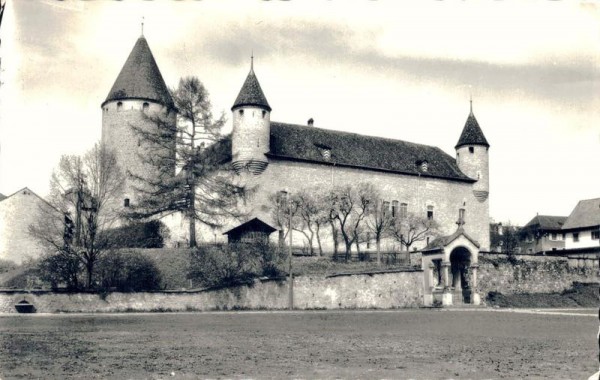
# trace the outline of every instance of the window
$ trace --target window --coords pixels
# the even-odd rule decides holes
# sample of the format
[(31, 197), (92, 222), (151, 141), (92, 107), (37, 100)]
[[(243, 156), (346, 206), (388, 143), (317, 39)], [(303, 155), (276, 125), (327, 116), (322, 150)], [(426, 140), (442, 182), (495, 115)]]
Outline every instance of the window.
[(117, 111), (121, 111), (123, 107), (123, 103), (122, 102), (118, 102), (117, 105)]
[(591, 236), (592, 240), (599, 240), (600, 238), (600, 231), (592, 231)]
[(406, 218), (407, 216), (407, 203), (401, 203), (400, 206), (400, 218)]
[(554, 240), (558, 240), (558, 234), (556, 233), (551, 233), (551, 240), (556, 241)]
[(579, 240), (579, 234), (578, 232), (574, 232), (573, 235), (573, 240), (574, 242), (578, 242)]
[(130, 200), (129, 198), (125, 198), (124, 201), (124, 207), (129, 207), (130, 205)]
[(390, 202), (386, 201), (383, 201), (382, 203), (382, 207), (383, 215), (387, 215), (387, 214), (389, 211), (390, 206)]
[(428, 170), (428, 163), (427, 161), (423, 161), (421, 164), (421, 171), (423, 172), (427, 172)]
[(262, 112), (262, 118), (264, 119), (266, 115), (267, 112), (264, 110)]
[(394, 201), (396, 200), (392, 201), (391, 212), (391, 216), (394, 218), (398, 216), (398, 201)]
[(143, 104), (143, 110), (144, 112), (148, 111), (149, 107), (149, 103), (145, 102)]
[(427, 206), (427, 219), (429, 220), (433, 220), (434, 216), (433, 209), (435, 208), (432, 206)]
[(244, 112), (244, 110), (242, 109), (239, 110), (239, 115), (242, 116), (243, 116)]
[(469, 148), (469, 153), (474, 153), (474, 148), (475, 147), (471, 146)]

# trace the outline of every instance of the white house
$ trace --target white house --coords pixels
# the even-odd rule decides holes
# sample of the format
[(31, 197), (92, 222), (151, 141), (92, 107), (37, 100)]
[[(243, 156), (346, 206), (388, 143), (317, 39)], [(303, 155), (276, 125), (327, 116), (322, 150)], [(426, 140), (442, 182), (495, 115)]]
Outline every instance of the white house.
[(600, 198), (594, 198), (596, 199), (580, 200), (562, 227), (565, 236), (565, 250), (600, 247)]

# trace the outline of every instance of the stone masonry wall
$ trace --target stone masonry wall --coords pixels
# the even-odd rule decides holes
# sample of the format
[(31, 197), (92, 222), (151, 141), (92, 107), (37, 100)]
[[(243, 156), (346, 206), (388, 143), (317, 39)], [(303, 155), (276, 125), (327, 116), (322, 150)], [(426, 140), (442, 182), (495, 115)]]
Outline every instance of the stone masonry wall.
[[(24, 299), (35, 305), (37, 312), (45, 313), (62, 312), (112, 312), (135, 311), (157, 311), (162, 310), (177, 311), (196, 310), (200, 311), (250, 309), (286, 309), (288, 305), (288, 287), (286, 281), (258, 281), (252, 286), (245, 286), (216, 290), (192, 292), (120, 293), (111, 293), (103, 297), (97, 294), (85, 293), (68, 294), (54, 293), (47, 291), (0, 291), (0, 313), (16, 313), (14, 305)], [(297, 277), (294, 282), (294, 301), (296, 309), (394, 308), (419, 307), (422, 303), (422, 271), (409, 271), (366, 275), (352, 275), (332, 277)]]
[[(408, 213), (426, 216), (427, 206), (434, 206), (434, 218), (441, 226), (444, 236), (453, 233), (457, 227), (458, 213), (460, 208), (466, 208), (466, 218), (465, 231), (480, 243), (482, 251), (489, 250), (489, 200), (480, 203), (473, 194), (473, 185), (469, 183), (375, 171), (326, 165), (271, 159), (267, 168), (260, 176), (249, 175), (243, 179), (251, 186), (257, 185), (256, 194), (251, 203), (254, 208), (254, 215), (270, 220), (269, 212), (264, 209), (270, 206), (268, 200), (270, 195), (282, 190), (294, 192), (307, 187), (325, 193), (335, 186), (355, 185), (361, 182), (371, 183), (382, 192), (384, 200), (391, 201), (396, 200), (400, 203), (408, 203)], [(322, 240), (327, 251), (331, 250), (332, 243), (329, 234), (329, 228), (325, 227), (323, 235), (328, 236)], [(420, 242), (417, 246), (421, 246), (426, 242)]]
[(568, 258), (543, 256), (520, 258), (514, 265), (505, 257), (492, 257), (480, 256), (479, 260), (478, 281), (478, 288), (483, 299), (489, 292), (494, 291), (504, 294), (533, 293), (561, 292), (572, 287), (573, 282), (598, 282), (598, 267), (588, 266), (584, 267), (570, 266)]

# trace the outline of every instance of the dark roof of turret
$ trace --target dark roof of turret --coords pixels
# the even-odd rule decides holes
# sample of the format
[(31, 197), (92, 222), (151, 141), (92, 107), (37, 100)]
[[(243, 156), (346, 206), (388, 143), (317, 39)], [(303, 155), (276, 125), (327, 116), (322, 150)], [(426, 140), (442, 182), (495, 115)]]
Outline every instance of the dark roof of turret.
[(270, 112), (271, 109), (258, 81), (252, 67), (231, 109), (234, 109), (241, 106), (257, 106), (265, 109)]
[(173, 100), (160, 72), (146, 39), (142, 36), (137, 41), (119, 74), (106, 99), (102, 105), (109, 101), (129, 99), (144, 99), (157, 102), (167, 106), (173, 106)]
[(458, 142), (455, 148), (458, 148), (465, 145), (482, 145), (488, 147), (490, 146), (485, 137), (472, 111), (471, 110), (464, 127)]

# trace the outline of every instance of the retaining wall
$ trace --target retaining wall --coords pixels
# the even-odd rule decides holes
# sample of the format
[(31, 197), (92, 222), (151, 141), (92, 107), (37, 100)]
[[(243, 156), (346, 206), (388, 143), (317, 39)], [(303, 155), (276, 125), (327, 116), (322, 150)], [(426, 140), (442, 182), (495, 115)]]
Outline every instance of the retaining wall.
[(480, 294), (484, 299), (489, 292), (494, 291), (504, 294), (561, 292), (572, 287), (573, 282), (598, 282), (598, 267), (592, 264), (581, 266), (571, 264), (569, 258), (547, 256), (527, 257), (517, 256), (517, 261), (513, 264), (507, 258), (494, 255), (494, 258), (479, 256), (478, 286)]
[[(40, 290), (34, 291), (0, 291), (0, 313), (16, 313), (14, 305), (24, 299), (35, 305), (37, 312), (47, 313), (62, 312), (112, 312), (135, 311), (196, 311), (251, 309), (286, 309), (288, 305), (288, 285), (286, 280), (255, 281), (252, 286), (244, 286), (215, 290), (139, 293), (111, 293), (104, 295), (89, 293), (58, 293)], [(350, 275), (342, 275), (330, 277), (317, 277), (303, 276), (294, 279), (294, 306), (298, 309), (317, 309), (404, 308), (421, 306), (423, 297), (422, 284), (422, 271), (402, 271), (402, 272)]]

